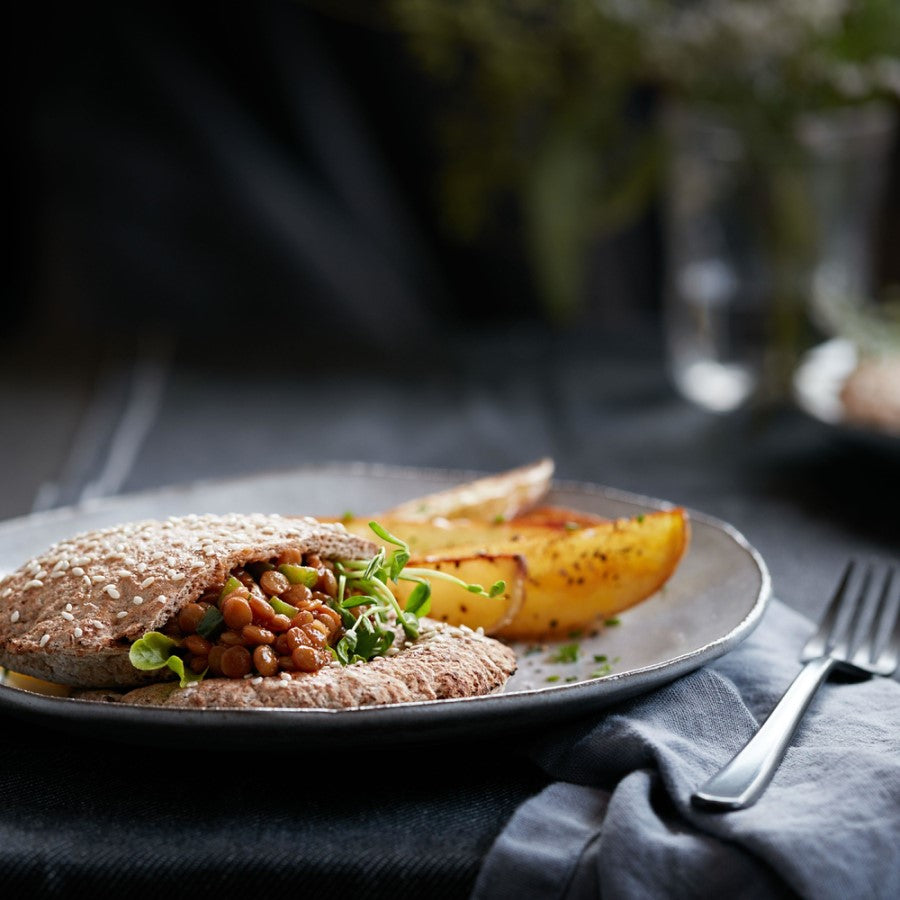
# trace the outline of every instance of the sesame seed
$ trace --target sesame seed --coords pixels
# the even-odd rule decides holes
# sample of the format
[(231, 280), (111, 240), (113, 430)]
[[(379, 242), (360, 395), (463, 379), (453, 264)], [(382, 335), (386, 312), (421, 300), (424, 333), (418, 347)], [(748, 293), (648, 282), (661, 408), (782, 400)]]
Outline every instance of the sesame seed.
[(85, 555), (76, 559), (72, 561), (74, 566), (79, 567), (83, 566), (88, 565), (93, 562), (93, 558), (89, 555)]
[(46, 569), (42, 568), (36, 572), (34, 576), (36, 580), (45, 578), (48, 574)]
[(72, 609), (73, 608), (71, 603), (69, 601), (67, 604), (66, 602), (65, 610), (67, 611), (71, 611)]
[(28, 590), (37, 587), (43, 587), (43, 582), (38, 579), (32, 579), (25, 584), (23, 589)]
[(170, 567), (174, 567), (177, 565), (177, 561), (175, 557), (173, 556), (169, 556), (166, 561), (168, 566)]
[(50, 635), (45, 633), (41, 638), (39, 642), (39, 646), (43, 648), (48, 643), (50, 639)]
[(82, 628), (78, 627), (76, 627), (73, 632), (73, 633), (76, 638), (80, 638), (83, 636), (83, 632)]
[(147, 588), (152, 585), (155, 580), (155, 576), (149, 576), (141, 582), (140, 587), (142, 590)]
[(74, 575), (79, 577), (84, 575), (84, 569), (76, 566), (69, 571)]
[(126, 610), (122, 610), (117, 613), (117, 618), (121, 619), (122, 618), (126, 617), (128, 615), (128, 611)]
[(58, 579), (66, 576), (67, 572), (64, 570), (54, 570), (51, 574), (51, 579)]
[(120, 569), (117, 574), (121, 578), (133, 578), (134, 574), (130, 570), (124, 569)]
[(120, 552), (122, 552), (126, 551), (127, 547), (128, 546), (124, 543), (119, 543), (115, 545), (115, 549)]
[(184, 580), (186, 576), (183, 572), (177, 572), (171, 576), (173, 582), (178, 582)]
[(88, 588), (92, 587), (93, 583), (91, 579), (88, 575), (84, 575), (83, 580)]
[(53, 568), (54, 571), (69, 569), (69, 562), (67, 558), (63, 557), (57, 561)]
[(18, 622), (20, 618), (20, 610), (14, 610), (10, 615), (10, 622), (14, 624)]
[(12, 589), (11, 587), (7, 587), (7, 588), (3, 590), (2, 595), (3, 598), (6, 598), (12, 595)]
[(156, 598), (156, 602), (161, 604), (165, 604), (167, 601), (167, 597), (166, 599), (165, 595), (161, 595)]
[(140, 562), (136, 567), (137, 571), (142, 574), (146, 571), (147, 567), (147, 562)]
[(101, 583), (106, 580), (105, 576), (97, 574), (89, 577), (91, 577), (91, 583), (96, 584)]
[(74, 615), (70, 612), (65, 611), (61, 612), (61, 616), (68, 621), (74, 621)]
[(134, 605), (138, 606), (142, 605), (144, 601), (142, 597), (140, 596), (135, 596), (132, 601)]
[(118, 589), (112, 584), (108, 584), (103, 590), (113, 599), (119, 599), (121, 595)]
[(291, 679), (290, 675), (286, 672), (282, 672), (279, 674), (279, 678), (284, 682), (290, 681)]
[(261, 684), (263, 680), (262, 676), (256, 676), (251, 678), (251, 682), (255, 685)]

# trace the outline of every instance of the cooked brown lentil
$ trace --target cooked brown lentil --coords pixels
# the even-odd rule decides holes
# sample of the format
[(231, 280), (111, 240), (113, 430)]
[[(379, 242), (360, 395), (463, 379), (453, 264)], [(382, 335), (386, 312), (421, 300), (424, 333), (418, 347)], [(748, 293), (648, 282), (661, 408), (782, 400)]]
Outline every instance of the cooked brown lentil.
[[(188, 668), (195, 673), (207, 671), (210, 676), (241, 678), (254, 673), (268, 677), (283, 672), (314, 672), (331, 662), (330, 645), (335, 644), (343, 634), (342, 618), (328, 603), (337, 595), (338, 586), (333, 564), (313, 554), (304, 554), (298, 550), (286, 550), (267, 564), (253, 564), (235, 569), (230, 574), (240, 585), (223, 595), (223, 586), (207, 590), (198, 600), (189, 604), (161, 630), (179, 642)], [(318, 576), (314, 590), (302, 584), (293, 584), (274, 567), (281, 564), (301, 565), (316, 569)], [(196, 633), (211, 606), (217, 606), (224, 621), (218, 634)], [(276, 612), (267, 597), (277, 598), (298, 610), (291, 615)]]

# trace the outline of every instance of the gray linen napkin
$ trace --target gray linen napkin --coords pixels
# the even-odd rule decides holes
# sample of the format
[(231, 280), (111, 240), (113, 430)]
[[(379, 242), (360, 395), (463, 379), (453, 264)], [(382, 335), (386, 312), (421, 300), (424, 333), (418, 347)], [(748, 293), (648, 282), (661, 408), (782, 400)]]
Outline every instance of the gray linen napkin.
[(531, 748), (531, 754), (557, 781), (519, 808), (495, 842), (482, 867), (473, 895), (476, 900), (550, 898), (737, 897), (900, 898), (900, 684), (886, 679), (825, 685), (816, 696), (769, 790), (751, 809), (723, 814), (699, 811), (690, 805), (689, 795), (749, 738), (799, 669), (797, 654), (814, 626), (778, 601), (773, 601), (757, 630), (737, 649), (714, 663), (659, 690), (599, 713), (595, 720), (559, 728)]

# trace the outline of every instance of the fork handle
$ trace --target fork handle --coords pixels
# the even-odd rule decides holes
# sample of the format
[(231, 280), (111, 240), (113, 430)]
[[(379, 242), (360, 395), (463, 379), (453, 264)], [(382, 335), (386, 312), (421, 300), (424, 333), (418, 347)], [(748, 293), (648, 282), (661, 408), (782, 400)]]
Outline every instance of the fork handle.
[(722, 811), (741, 809), (750, 806), (758, 800), (771, 780), (784, 755), (794, 733), (814, 694), (836, 664), (833, 658), (825, 656), (807, 662), (758, 731), (726, 766), (704, 784), (691, 798), (695, 805), (708, 809)]

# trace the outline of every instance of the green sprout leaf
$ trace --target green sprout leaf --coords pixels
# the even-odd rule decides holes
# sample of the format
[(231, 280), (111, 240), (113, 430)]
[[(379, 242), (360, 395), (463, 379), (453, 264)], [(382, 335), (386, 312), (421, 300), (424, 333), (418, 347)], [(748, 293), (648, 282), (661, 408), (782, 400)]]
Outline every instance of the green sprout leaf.
[(179, 683), (182, 688), (190, 683), (202, 680), (204, 673), (194, 673), (186, 670), (182, 659), (173, 652), (178, 646), (176, 641), (159, 632), (148, 632), (130, 647), (129, 656), (132, 665), (136, 668), (143, 671), (154, 671), (167, 667), (179, 677)]
[(420, 616), (427, 615), (430, 608), (431, 585), (424, 581), (420, 581), (412, 591), (407, 600), (405, 607), (405, 612)]
[(134, 667), (143, 671), (153, 671), (164, 667), (173, 650), (177, 645), (176, 641), (159, 632), (152, 631), (147, 633), (132, 645), (129, 652), (129, 659)]

